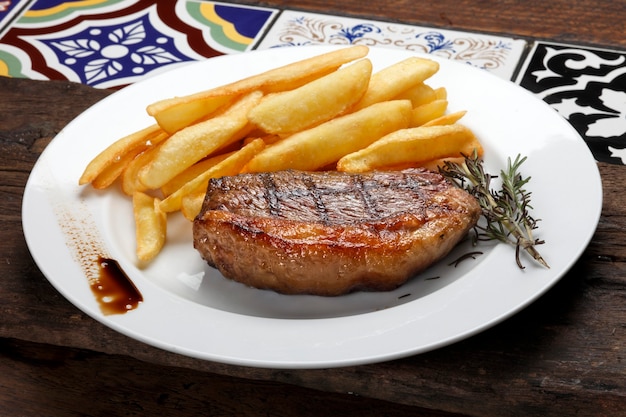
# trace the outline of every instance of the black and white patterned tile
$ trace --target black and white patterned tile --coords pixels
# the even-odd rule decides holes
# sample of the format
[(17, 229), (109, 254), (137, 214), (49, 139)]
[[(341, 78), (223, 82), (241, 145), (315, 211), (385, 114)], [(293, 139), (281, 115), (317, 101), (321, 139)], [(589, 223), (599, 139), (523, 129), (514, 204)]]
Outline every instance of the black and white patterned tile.
[(550, 105), (572, 124), (589, 146), (596, 160), (617, 164), (626, 164), (626, 52), (613, 51), (561, 44), (539, 42), (534, 45), (517, 78), (519, 85), (535, 94)]

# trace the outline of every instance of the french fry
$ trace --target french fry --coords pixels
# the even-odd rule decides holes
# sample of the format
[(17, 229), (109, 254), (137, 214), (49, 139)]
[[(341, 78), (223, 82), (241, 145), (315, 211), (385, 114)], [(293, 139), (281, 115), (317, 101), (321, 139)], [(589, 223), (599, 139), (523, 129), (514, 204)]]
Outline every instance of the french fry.
[(144, 151), (127, 164), (121, 176), (121, 181), (122, 191), (131, 197), (136, 191), (145, 191), (148, 189), (138, 180), (138, 172), (151, 161), (158, 150), (158, 146), (154, 146)]
[(145, 142), (141, 143), (128, 151), (98, 174), (91, 182), (92, 187), (96, 189), (103, 189), (107, 188), (111, 185), (121, 176), (123, 177), (129, 166), (136, 164), (137, 158), (147, 151), (153, 148), (169, 136), (164, 132), (162, 131), (157, 134), (153, 135)]
[(232, 151), (226, 153), (214, 156), (198, 162), (176, 176), (161, 187), (162, 194), (167, 197), (185, 184), (225, 159), (237, 151)]
[(408, 163), (415, 164), (442, 158), (460, 156), (461, 152), (470, 155), (476, 149), (479, 155), (482, 154), (482, 148), (470, 129), (463, 125), (456, 124), (450, 125), (412, 128), (397, 130), (378, 140), (368, 147), (347, 155), (338, 161), (336, 170), (347, 172), (365, 172), (390, 167), (400, 166)]
[[(154, 124), (117, 140), (92, 159), (85, 169), (79, 180), (79, 185), (84, 185), (90, 183), (105, 170), (119, 161), (128, 153), (139, 146), (144, 145), (161, 132), (161, 128), (156, 124)], [(121, 173), (121, 169), (117, 174)]]
[(365, 57), (369, 51), (368, 47), (360, 45), (340, 49), (282, 66), (241, 80), (226, 86), (222, 87), (227, 89), (235, 87), (236, 90), (243, 91), (251, 91), (255, 89), (260, 89), (266, 93), (285, 91), (293, 89), (305, 84), (319, 77), (330, 73), (338, 69), (343, 65), (361, 58)]
[(335, 162), (343, 156), (366, 146), (392, 131), (407, 127), (410, 119), (411, 107), (410, 100), (395, 100), (375, 104), (359, 111), (339, 117), (307, 130), (297, 133), (269, 146), (253, 158), (244, 170), (250, 172), (276, 171), (286, 169), (315, 170)]
[(166, 214), (159, 209), (159, 199), (148, 195), (142, 192), (135, 192), (132, 198), (133, 204), (133, 208), (136, 230), (136, 252), (137, 258), (141, 261), (149, 261), (155, 257), (161, 250), (165, 243), (166, 237), (167, 223)]
[(413, 109), (412, 112), (410, 127), (417, 127), (422, 125), (432, 120), (443, 116), (448, 106), (447, 100), (439, 99), (434, 100), (434, 101), (424, 104)]
[(205, 198), (206, 192), (199, 192), (197, 193), (189, 194), (183, 197), (180, 210), (184, 217), (189, 221), (193, 221), (200, 212)]
[(279, 135), (270, 134), (268, 135), (262, 135), (250, 136), (244, 139), (243, 141), (243, 145), (250, 143), (250, 142), (259, 138), (263, 140), (267, 146), (274, 143), (282, 139), (283, 138)]
[(439, 87), (434, 90), (435, 92), (436, 99), (443, 100), (447, 100), (447, 89), (444, 87)]
[(225, 159), (188, 182), (166, 198), (160, 202), (159, 208), (165, 212), (171, 212), (181, 209), (182, 200), (186, 195), (204, 192), (211, 178), (238, 174), (247, 163), (259, 152), (266, 146), (262, 139), (258, 139), (251, 142)]
[(104, 168), (91, 182), (91, 186), (95, 189), (101, 190), (107, 188), (115, 182), (137, 155), (141, 153), (143, 149), (133, 149), (119, 157), (114, 163)]
[(262, 96), (262, 92), (256, 91), (243, 97), (224, 113), (218, 116), (190, 126), (175, 133), (162, 145), (152, 161), (139, 172), (139, 180), (149, 189), (155, 189), (159, 188), (176, 176), (200, 160), (221, 148), (243, 138), (249, 124), (247, 114), (260, 100)]
[(150, 104), (146, 109), (149, 115), (153, 116), (165, 131), (173, 133), (202, 118), (206, 117), (231, 100), (255, 90), (261, 90), (266, 93), (290, 90), (301, 86), (315, 79), (330, 73), (347, 63), (366, 56), (369, 50), (366, 46), (352, 46), (293, 63), (274, 69), (225, 85), (190, 95), (166, 99)]
[(356, 110), (364, 108), (372, 104), (393, 99), (403, 92), (412, 88), (426, 80), (438, 71), (439, 65), (436, 61), (415, 57), (411, 57), (383, 69), (377, 72), (372, 75), (368, 89), (364, 96), (357, 104), (355, 108)]
[(437, 97), (436, 91), (430, 86), (422, 82), (413, 87), (406, 90), (398, 95), (393, 99), (407, 99), (411, 101), (413, 108), (433, 101), (438, 98)]
[(250, 121), (267, 133), (280, 134), (294, 133), (326, 121), (344, 112), (362, 98), (368, 86), (372, 70), (371, 60), (363, 59), (293, 90), (274, 94), (264, 97), (260, 104), (250, 111), (248, 115)]
[[(125, 164), (122, 172), (120, 176), (121, 180), (122, 191), (131, 197), (135, 191), (145, 191), (148, 189), (138, 180), (138, 172), (152, 160), (157, 151), (160, 144), (170, 136), (166, 132), (162, 132), (151, 140), (149, 146), (145, 146), (143, 150), (139, 153), (131, 160)], [(95, 184), (99, 179), (100, 175), (93, 183)], [(130, 155), (135, 153), (133, 152), (127, 154)]]
[(168, 133), (172, 134), (213, 114), (235, 101), (240, 96), (237, 94), (224, 94), (220, 95), (216, 93), (215, 95), (207, 95), (196, 97), (195, 95), (178, 98), (175, 105), (166, 106), (164, 103), (159, 105), (153, 105), (148, 107), (148, 113), (155, 118), (159, 126)]
[(358, 45), (348, 47), (322, 54), (267, 71), (258, 75), (242, 80), (244, 87), (247, 83), (251, 89), (255, 85), (260, 84), (262, 90), (266, 93), (277, 92), (291, 90), (338, 69), (343, 65), (364, 57), (368, 54), (369, 50), (368, 46)]
[(424, 127), (442, 125), (450, 125), (455, 123), (459, 121), (466, 113), (466, 111), (459, 111), (453, 113), (445, 114), (439, 117), (432, 119), (425, 123), (420, 126)]

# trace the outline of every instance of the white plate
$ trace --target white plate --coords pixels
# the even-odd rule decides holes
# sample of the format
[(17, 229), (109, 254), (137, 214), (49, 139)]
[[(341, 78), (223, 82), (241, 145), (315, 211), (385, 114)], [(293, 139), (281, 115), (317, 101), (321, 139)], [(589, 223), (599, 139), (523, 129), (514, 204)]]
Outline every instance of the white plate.
[[(25, 237), (36, 262), (51, 283), (78, 308), (111, 328), (153, 346), (197, 358), (247, 366), (282, 368), (313, 368), (343, 366), (383, 361), (428, 351), (474, 335), (516, 313), (544, 293), (567, 272), (590, 241), (599, 220), (603, 191), (596, 163), (584, 142), (569, 124), (545, 104), (517, 86), (469, 66), (438, 59), (442, 67), (428, 84), (447, 87), (450, 111), (469, 110), (462, 122), (472, 128), (484, 144), (486, 170), (496, 174), (505, 166), (507, 157), (522, 154), (529, 158), (522, 166), (522, 174), (533, 176), (529, 184), (535, 216), (541, 218), (536, 236), (547, 242), (539, 248), (552, 268), (543, 268), (523, 257), (527, 269), (519, 270), (514, 261), (514, 248), (503, 244), (478, 246), (484, 254), (454, 267), (444, 261), (397, 290), (386, 293), (358, 293), (336, 298), (288, 296), (247, 288), (227, 280), (206, 265), (192, 247), (190, 225), (180, 217), (170, 219), (167, 247), (154, 263), (141, 269), (134, 258), (134, 228), (130, 201), (116, 191), (96, 192), (89, 187), (78, 188), (77, 181), (87, 163), (115, 139), (152, 123), (144, 110), (147, 104), (163, 98), (191, 93), (329, 50), (328, 46), (268, 50), (215, 58), (181, 67), (128, 87), (99, 102), (75, 119), (50, 143), (35, 166), (26, 187), (23, 204), (23, 224)], [(142, 294), (145, 301), (126, 314), (103, 315), (91, 291), (84, 266), (87, 260), (102, 251), (117, 260)], [(374, 48), (369, 55), (377, 69), (410, 56), (409, 52)], [(448, 262), (473, 248), (461, 247), (448, 258)]]

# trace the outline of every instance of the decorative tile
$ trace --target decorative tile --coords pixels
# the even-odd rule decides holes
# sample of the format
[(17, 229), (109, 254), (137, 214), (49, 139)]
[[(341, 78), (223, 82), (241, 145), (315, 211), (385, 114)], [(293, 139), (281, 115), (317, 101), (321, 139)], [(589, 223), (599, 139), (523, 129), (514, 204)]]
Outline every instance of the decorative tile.
[(266, 49), (278, 47), (324, 44), (335, 44), (339, 45), (360, 44), (371, 46), (395, 48), (421, 52), (461, 61), (485, 69), (498, 76), (510, 80), (514, 73), (526, 45), (526, 41), (509, 38), (399, 24), (292, 11), (284, 11), (260, 44), (258, 49)]
[(29, 0), (0, 0), (0, 36), (8, 26), (12, 19), (28, 4)]
[(521, 69), (517, 82), (523, 87), (529, 90), (548, 103), (566, 119), (570, 122), (588, 144), (596, 160), (611, 163), (626, 164), (626, 52), (609, 51), (562, 44), (544, 43), (537, 43)]
[(66, 79), (101, 88), (118, 88), (176, 66), (218, 55), (241, 52), (252, 49), (278, 11), (270, 9), (196, 0), (174, 1), (140, 0), (37, 0), (23, 13), (0, 39), (0, 75), (41, 79)]

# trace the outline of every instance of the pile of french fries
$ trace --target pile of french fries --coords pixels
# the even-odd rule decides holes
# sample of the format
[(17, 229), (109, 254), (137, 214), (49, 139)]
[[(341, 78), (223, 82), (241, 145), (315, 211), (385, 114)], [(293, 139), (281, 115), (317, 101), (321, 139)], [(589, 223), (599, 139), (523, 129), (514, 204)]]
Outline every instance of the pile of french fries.
[(89, 163), (79, 181), (80, 185), (90, 184), (97, 189), (104, 189), (119, 181), (124, 193), (132, 198), (136, 229), (137, 259), (148, 262), (159, 253), (166, 241), (167, 214), (179, 211), (191, 221), (200, 211), (209, 179), (246, 172), (262, 172), (288, 169), (309, 170), (335, 170), (349, 172), (398, 169), (418, 166), (435, 167), (444, 160), (460, 158), (462, 154), (482, 153), (481, 145), (472, 132), (458, 121), (466, 112), (447, 113), (447, 93), (444, 87), (433, 88), (425, 82), (440, 69), (437, 62), (419, 57), (411, 57), (375, 72), (365, 46), (354, 46), (337, 50), (300, 61), (209, 90), (186, 96), (166, 99), (149, 105), (146, 112), (156, 120), (154, 124), (120, 139), (104, 150)]

